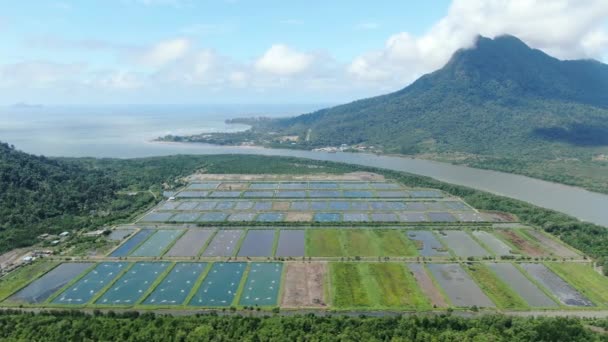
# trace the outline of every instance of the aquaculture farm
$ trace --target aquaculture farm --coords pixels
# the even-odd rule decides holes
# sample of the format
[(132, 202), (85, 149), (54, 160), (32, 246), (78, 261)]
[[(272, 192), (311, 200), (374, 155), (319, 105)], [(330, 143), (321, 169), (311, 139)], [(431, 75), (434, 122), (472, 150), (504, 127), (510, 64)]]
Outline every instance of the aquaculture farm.
[(411, 188), (373, 174), (355, 175), (257, 176), (197, 174), (189, 177), (187, 186), (171, 194), (131, 224), (113, 227), (107, 239), (115, 244), (105, 255), (63, 257), (59, 260), (38, 261), (51, 264), (3, 299), (4, 307), (85, 308), (132, 308), (144, 310), (217, 310), (255, 308), (260, 310), (389, 311), (432, 311), (459, 310), (490, 311), (563, 310), (600, 310), (608, 308), (608, 278), (601, 276), (583, 254), (554, 237), (536, 228), (519, 224), (516, 218), (505, 223), (500, 213), (480, 212), (460, 199), (434, 189)]

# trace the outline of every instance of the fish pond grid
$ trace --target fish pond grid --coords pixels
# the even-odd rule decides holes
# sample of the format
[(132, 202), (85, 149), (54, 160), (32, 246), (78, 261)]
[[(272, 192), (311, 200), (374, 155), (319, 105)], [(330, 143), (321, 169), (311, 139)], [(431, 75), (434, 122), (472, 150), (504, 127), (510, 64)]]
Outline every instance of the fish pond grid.
[(272, 255), (275, 236), (275, 230), (249, 230), (238, 252), (238, 256), (253, 257), (266, 257)]
[(183, 230), (173, 229), (166, 230), (158, 230), (144, 242), (134, 251), (129, 255), (136, 257), (147, 257), (160, 256), (175, 239), (183, 233)]
[(41, 277), (35, 280), (16, 293), (9, 297), (8, 302), (38, 304), (42, 303), (48, 299), (55, 292), (67, 284), (74, 278), (81, 274), (86, 270), (94, 265), (93, 263), (62, 263), (45, 274)]
[(305, 230), (281, 230), (280, 232), (278, 244), (276, 252), (276, 256), (281, 257), (294, 257), (305, 256)]
[(65, 304), (80, 305), (88, 303), (97, 293), (112, 282), (129, 264), (125, 262), (102, 262), (67, 289), (52, 301), (55, 304)]
[(170, 263), (166, 262), (137, 262), (112, 285), (96, 302), (96, 304), (109, 305), (132, 305), (139, 301), (144, 294), (159, 276), (169, 267)]
[(169, 257), (192, 257), (197, 256), (206, 243), (213, 233), (215, 231), (208, 229), (190, 229), (180, 237), (177, 241), (165, 255)]
[(272, 306), (277, 305), (278, 296), (282, 272), (283, 263), (252, 263), (246, 281), (240, 300), (239, 304), (246, 306)]
[(169, 273), (154, 290), (143, 302), (144, 305), (182, 305), (191, 291), (200, 275), (204, 272), (209, 263), (201, 262), (192, 263), (188, 262), (181, 262), (176, 264)]
[(247, 265), (247, 263), (241, 262), (232, 262), (228, 263), (218, 262), (213, 264), (205, 278), (190, 301), (188, 305), (193, 306), (222, 307), (230, 306), (234, 300), (237, 291)]
[(452, 304), (459, 307), (469, 307), (473, 306), (482, 307), (495, 307), (494, 303), (490, 300), (459, 264), (427, 264), (428, 268), (436, 280), (443, 289), (447, 295)]
[(222, 256), (232, 256), (243, 232), (242, 230), (219, 230), (213, 238), (203, 253), (203, 256), (213, 257)]
[(488, 266), (503, 282), (507, 284), (521, 297), (526, 301), (529, 306), (534, 307), (557, 307), (558, 305), (533, 283), (526, 277), (511, 263), (489, 263)]
[(588, 299), (569, 284), (544, 265), (535, 263), (524, 263), (520, 266), (539, 283), (551, 292), (559, 301), (568, 306), (592, 307), (596, 305)]

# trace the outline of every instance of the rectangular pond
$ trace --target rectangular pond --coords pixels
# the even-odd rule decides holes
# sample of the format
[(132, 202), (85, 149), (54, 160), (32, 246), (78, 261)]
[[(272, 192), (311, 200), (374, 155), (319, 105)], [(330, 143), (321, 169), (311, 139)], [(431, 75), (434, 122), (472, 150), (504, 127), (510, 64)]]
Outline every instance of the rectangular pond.
[(150, 236), (155, 231), (151, 229), (143, 229), (134, 235), (113, 251), (109, 256), (112, 257), (122, 257), (126, 256), (130, 253), (132, 249), (136, 247)]
[(197, 262), (193, 263), (187, 262), (176, 263), (169, 273), (153, 291), (143, 302), (144, 305), (181, 305), (186, 299), (200, 275), (204, 272), (207, 267), (208, 263), (202, 262)]
[(502, 241), (492, 234), (488, 232), (484, 231), (473, 231), (472, 234), (486, 246), (495, 254), (498, 256), (512, 255), (511, 251), (511, 247)]
[(352, 212), (348, 212), (350, 213), (344, 213), (343, 216), (343, 221), (346, 222), (367, 222), (371, 220), (368, 214), (366, 213)]
[(315, 213), (314, 216), (314, 221), (321, 222), (341, 222), (342, 218), (341, 219), (341, 214), (337, 213)]
[(193, 183), (189, 185), (186, 189), (189, 190), (212, 190), (216, 188), (221, 183), (219, 182), (204, 182), (202, 183)]
[(227, 213), (221, 212), (209, 212), (203, 214), (199, 217), (197, 221), (200, 222), (221, 222), (225, 221), (228, 215)]
[(446, 212), (428, 212), (427, 215), (432, 222), (456, 222), (457, 220), (455, 216), (450, 213)]
[(81, 305), (88, 302), (101, 290), (110, 283), (127, 267), (128, 263), (124, 262), (102, 262), (71, 286), (58, 296), (52, 302), (56, 304), (64, 304)]
[(109, 305), (131, 305), (135, 304), (162, 273), (169, 267), (170, 263), (166, 262), (137, 262), (110, 287), (96, 302), (96, 304)]
[(112, 231), (108, 237), (109, 240), (116, 241), (120, 241), (129, 236), (135, 232), (135, 229), (115, 229), (117, 230), (112, 230)]
[(453, 305), (460, 307), (468, 307), (472, 306), (483, 307), (496, 307), (493, 303), (463, 269), (459, 264), (428, 264), (428, 268), (432, 274), (449, 298)]
[(276, 256), (285, 257), (289, 256), (294, 257), (305, 256), (305, 230), (281, 230), (280, 232), (278, 244), (276, 252)]
[(407, 233), (408, 237), (412, 240), (417, 241), (418, 250), (421, 256), (449, 256), (449, 253), (443, 246), (433, 233), (432, 231), (418, 230), (413, 231), (408, 231)]
[(199, 252), (203, 247), (213, 232), (213, 230), (205, 229), (191, 229), (181, 236), (181, 237), (171, 248), (165, 255), (169, 257), (186, 257), (197, 256)]
[(444, 230), (439, 232), (440, 237), (454, 253), (455, 255), (463, 257), (479, 257), (491, 255), (465, 231), (451, 230)]
[(158, 230), (136, 249), (129, 255), (135, 257), (148, 257), (161, 256), (165, 250), (176, 238), (182, 234), (183, 230), (179, 229), (169, 229), (165, 230)]
[(550, 270), (543, 264), (529, 263), (524, 263), (520, 266), (540, 284), (546, 288), (560, 301), (564, 304), (570, 306), (574, 306), (591, 307), (595, 306), (593, 303), (560, 277)]
[(280, 222), (284, 220), (284, 215), (285, 214), (281, 213), (271, 212), (273, 213), (261, 213), (257, 216), (256, 221), (261, 222)]
[(205, 250), (202, 256), (232, 256), (243, 231), (241, 230), (219, 230), (209, 244)]
[(428, 219), (424, 213), (404, 212), (400, 212), (398, 213), (399, 221), (404, 222), (424, 222), (428, 221)]
[(507, 284), (528, 303), (529, 306), (534, 307), (557, 307), (557, 304), (526, 277), (511, 263), (489, 263), (488, 266), (491, 270), (495, 272), (500, 279)]
[(267, 306), (273, 306), (277, 304), (282, 272), (282, 263), (252, 263), (247, 278), (239, 303), (240, 305)]
[(12, 302), (20, 302), (32, 304), (37, 304), (42, 303), (50, 297), (55, 292), (67, 284), (73, 279), (95, 264), (91, 263), (62, 263), (28, 285), (16, 293), (9, 297), (7, 301)]
[(243, 262), (234, 262), (230, 263), (218, 262), (213, 264), (210, 270), (190, 301), (187, 305), (194, 306), (223, 307), (231, 306), (239, 286), (247, 264)]
[(254, 220), (256, 216), (256, 213), (250, 212), (240, 212), (232, 214), (228, 217), (228, 221), (233, 222), (250, 222)]
[(196, 212), (182, 212), (176, 214), (169, 219), (169, 221), (180, 222), (193, 222), (197, 220), (198, 217), (199, 219), (200, 213)]
[(249, 230), (238, 252), (238, 256), (259, 257), (272, 256), (275, 234), (275, 230)]
[(183, 201), (177, 206), (177, 210), (185, 211), (190, 210), (194, 210), (199, 204), (199, 202), (193, 201)]
[(173, 212), (158, 212), (154, 211), (147, 214), (142, 218), (139, 220), (142, 222), (165, 222), (169, 220), (174, 214)]

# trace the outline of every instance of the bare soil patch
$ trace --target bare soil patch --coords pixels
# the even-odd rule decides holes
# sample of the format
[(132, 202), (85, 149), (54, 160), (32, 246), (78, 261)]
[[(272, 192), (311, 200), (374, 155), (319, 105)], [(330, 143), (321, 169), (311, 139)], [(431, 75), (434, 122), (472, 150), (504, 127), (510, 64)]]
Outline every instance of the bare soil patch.
[(248, 188), (248, 184), (246, 183), (223, 183), (218, 186), (218, 190), (243, 190)]
[(281, 305), (285, 307), (326, 307), (324, 295), (324, 280), (327, 273), (326, 263), (315, 262), (317, 263), (288, 263), (286, 268), (285, 275), (284, 288)]
[(290, 209), (290, 202), (273, 202), (272, 205), (272, 209), (275, 210), (286, 211)]
[(539, 256), (544, 256), (548, 254), (543, 250), (516, 234), (513, 230), (505, 229), (503, 230), (496, 230), (497, 234), (499, 234), (510, 242), (524, 254), (534, 257)]
[(309, 222), (313, 220), (313, 214), (309, 212), (288, 212), (286, 215), (285, 221), (290, 222)]
[(501, 212), (491, 212), (483, 211), (485, 212), (481, 212), (492, 222), (516, 222), (519, 220), (515, 216), (509, 213)]
[(562, 257), (578, 257), (579, 255), (570, 249), (556, 241), (548, 237), (540, 232), (533, 230), (528, 230), (529, 234), (536, 238), (545, 248), (551, 251), (554, 255)]
[(447, 304), (440, 291), (439, 291), (422, 265), (418, 264), (411, 264), (409, 269), (413, 275), (417, 282), (419, 287), (422, 291), (430, 300), (432, 305), (436, 307), (447, 307)]

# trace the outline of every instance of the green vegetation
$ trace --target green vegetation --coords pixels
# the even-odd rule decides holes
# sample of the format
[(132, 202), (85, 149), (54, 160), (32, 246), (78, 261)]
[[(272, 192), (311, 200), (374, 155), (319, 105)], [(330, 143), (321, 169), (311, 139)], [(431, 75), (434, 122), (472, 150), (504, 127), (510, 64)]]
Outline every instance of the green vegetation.
[(608, 306), (608, 278), (598, 273), (590, 266), (585, 264), (569, 263), (546, 263), (548, 267), (561, 277), (576, 287), (579, 291), (597, 304), (603, 306)]
[(376, 241), (378, 245), (378, 256), (414, 256), (418, 255), (418, 249), (412, 240), (408, 239), (403, 231), (394, 229), (384, 230), (375, 229), (370, 232), (372, 239)]
[[(516, 173), (587, 188), (594, 191), (608, 193), (608, 99), (608, 65), (588, 60), (560, 61), (537, 50), (533, 50), (515, 37), (504, 36), (491, 39), (480, 37), (475, 48), (457, 51), (443, 68), (423, 76), (409, 86), (396, 92), (325, 109), (288, 119), (252, 121), (253, 128), (249, 131), (231, 134), (203, 135), (188, 137), (167, 137), (167, 140), (237, 144), (247, 140), (268, 146), (307, 149), (325, 146), (358, 145), (389, 153), (414, 155), (484, 168)], [(280, 136), (299, 136), (298, 144), (280, 144)], [(267, 132), (279, 132), (272, 135)]]
[(59, 262), (41, 261), (36, 261), (36, 262), (18, 269), (1, 278), (0, 279), (0, 302), (12, 294), (25, 286), (33, 280), (46, 273), (59, 264)]
[(354, 263), (342, 262), (340, 263), (330, 263), (330, 269), (332, 302), (335, 307), (341, 309), (360, 309), (375, 310), (390, 309), (429, 310), (431, 307), (427, 299), (421, 291), (412, 275), (407, 271), (402, 263)]
[(380, 317), (358, 317), (305, 315), (261, 317), (249, 316), (200, 315), (175, 317), (148, 313), (141, 315), (137, 312), (115, 313), (88, 315), (73, 311), (59, 311), (50, 313), (24, 314), (9, 311), (0, 314), (0, 339), (7, 341), (169, 341), (328, 341), (332, 340), (351, 341), (552, 341), (606, 341), (606, 334), (589, 329), (586, 325), (608, 326), (608, 320), (585, 320), (570, 318), (531, 318), (488, 315), (476, 318), (467, 318), (447, 315)]
[(413, 242), (407, 239), (403, 231), (395, 229), (309, 229), (306, 233), (306, 256), (319, 257), (365, 257), (378, 256), (382, 257), (387, 256), (413, 256), (418, 255), (417, 249)]
[(360, 270), (361, 264), (355, 263), (330, 263), (329, 268), (331, 288), (331, 302), (335, 307), (340, 308), (368, 307), (371, 303), (367, 293), (364, 281), (361, 276)]
[(354, 229), (346, 229), (344, 230), (340, 230), (341, 236), (342, 251), (344, 256), (377, 256), (376, 252), (375, 243), (370, 238), (370, 230)]
[(468, 272), (480, 287), (496, 305), (498, 308), (513, 309), (526, 309), (528, 306), (525, 301), (503, 282), (485, 265), (477, 263), (467, 266)]
[(56, 234), (66, 230), (93, 229), (110, 224), (131, 222), (140, 213), (159, 201), (162, 190), (169, 189), (182, 185), (181, 178), (199, 170), (211, 173), (266, 173), (299, 174), (325, 172), (336, 173), (345, 169), (340, 165), (321, 162), (305, 162), (299, 159), (250, 156), (221, 155), (217, 156), (173, 156), (123, 160), (118, 159), (66, 158), (49, 158), (30, 155), (16, 150), (11, 146), (0, 142), (0, 220), (0, 253), (14, 248), (31, 245), (37, 242), (36, 236), (45, 233)]
[(421, 310), (427, 310), (431, 307), (427, 299), (421, 291), (412, 275), (406, 271), (405, 266), (400, 263), (368, 263), (362, 265), (362, 268), (367, 268), (367, 272), (370, 277), (368, 281), (368, 291), (374, 293), (370, 297), (374, 298), (380, 307), (393, 308), (401, 308)]
[(307, 256), (322, 256), (326, 257), (339, 256), (343, 255), (342, 247), (340, 241), (340, 230), (329, 230), (331, 229), (324, 230), (310, 229), (306, 231), (306, 243), (305, 247)]

